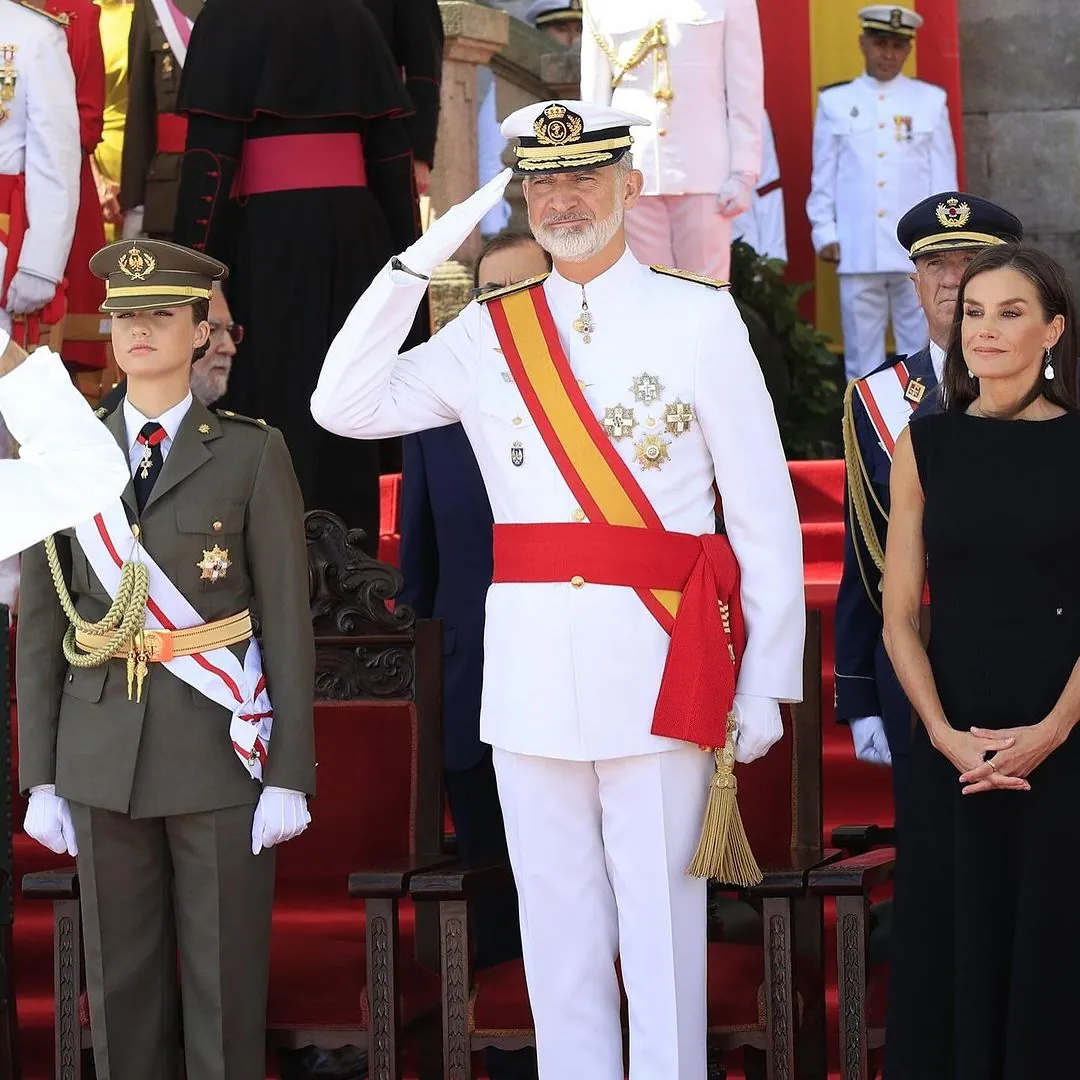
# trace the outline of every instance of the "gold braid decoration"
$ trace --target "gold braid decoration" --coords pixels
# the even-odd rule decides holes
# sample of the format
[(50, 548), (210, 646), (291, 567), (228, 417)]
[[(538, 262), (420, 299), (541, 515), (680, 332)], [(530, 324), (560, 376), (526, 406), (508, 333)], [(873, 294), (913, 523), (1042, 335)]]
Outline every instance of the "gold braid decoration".
[(590, 17), (590, 30), (596, 42), (608, 58), (614, 73), (611, 86), (613, 90), (617, 88), (625, 74), (645, 61), (651, 53), (656, 52), (654, 75), (653, 96), (659, 101), (670, 102), (674, 96), (670, 79), (670, 69), (667, 56), (668, 39), (664, 19), (659, 19), (648, 27), (634, 45), (626, 62), (621, 62), (616, 51), (611, 47)]
[[(78, 614), (63, 576), (54, 536), (49, 536), (45, 542), (46, 557), (55, 589), (63, 611), (70, 623), (63, 640), (63, 650), (65, 658), (71, 666), (79, 668), (94, 668), (106, 663), (125, 647), (133, 645), (144, 629), (147, 602), (149, 593), (149, 573), (145, 564), (128, 561), (123, 564), (120, 582), (115, 600), (103, 618), (95, 623), (90, 623)], [(109, 637), (108, 644), (88, 652), (78, 651), (75, 642), (75, 629)], [(137, 650), (132, 647), (129, 654), (134, 659)]]
[(887, 524), (889, 516), (878, 499), (859, 449), (854, 419), (853, 399), (857, 380), (853, 380), (848, 386), (844, 397), (843, 434), (845, 460), (849, 497), (865, 541), (866, 548), (879, 572), (884, 573), (885, 563), (884, 552), (878, 539), (867, 498), (868, 491), (877, 510)]

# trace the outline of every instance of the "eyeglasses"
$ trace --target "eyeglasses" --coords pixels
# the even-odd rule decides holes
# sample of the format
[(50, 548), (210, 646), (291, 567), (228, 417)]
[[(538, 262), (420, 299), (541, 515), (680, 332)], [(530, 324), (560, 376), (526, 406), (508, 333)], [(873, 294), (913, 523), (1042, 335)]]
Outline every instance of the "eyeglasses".
[(212, 335), (223, 331), (229, 335), (235, 345), (239, 345), (243, 339), (244, 335), (244, 330), (243, 326), (233, 323), (226, 324), (214, 321), (210, 321), (210, 330)]

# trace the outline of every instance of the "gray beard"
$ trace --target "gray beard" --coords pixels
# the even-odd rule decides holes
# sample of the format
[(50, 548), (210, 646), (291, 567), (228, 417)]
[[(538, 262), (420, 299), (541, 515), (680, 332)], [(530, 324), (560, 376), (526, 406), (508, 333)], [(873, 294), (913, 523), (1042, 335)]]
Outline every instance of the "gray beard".
[(568, 228), (539, 225), (532, 227), (533, 234), (538, 243), (556, 259), (569, 262), (587, 261), (604, 249), (616, 234), (623, 221), (624, 209), (621, 201), (608, 217), (599, 221), (588, 222)]

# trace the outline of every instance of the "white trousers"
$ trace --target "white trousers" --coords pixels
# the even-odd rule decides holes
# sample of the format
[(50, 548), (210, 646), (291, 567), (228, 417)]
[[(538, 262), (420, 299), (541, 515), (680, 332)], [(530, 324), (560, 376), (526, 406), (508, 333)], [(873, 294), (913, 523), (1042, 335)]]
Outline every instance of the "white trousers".
[(649, 265), (671, 266), (720, 280), (727, 280), (730, 268), (731, 220), (718, 213), (716, 194), (642, 196), (634, 207), (627, 212), (625, 225), (630, 249), (639, 262)]
[(713, 765), (713, 756), (691, 747), (661, 753), (592, 762), (557, 760), (494, 750), (493, 756), (512, 867), (518, 891), (524, 962), (535, 1028), (540, 1080), (624, 1080), (619, 993), (615, 962), (618, 956), (630, 1012), (630, 1080), (706, 1080), (706, 882), (685, 873), (698, 841)]
[(890, 315), (897, 352), (902, 355), (912, 355), (924, 349), (929, 342), (928, 326), (912, 281), (905, 273), (874, 273), (870, 274), (839, 274), (839, 283), (846, 376), (849, 381), (866, 375), (885, 363), (885, 334)]

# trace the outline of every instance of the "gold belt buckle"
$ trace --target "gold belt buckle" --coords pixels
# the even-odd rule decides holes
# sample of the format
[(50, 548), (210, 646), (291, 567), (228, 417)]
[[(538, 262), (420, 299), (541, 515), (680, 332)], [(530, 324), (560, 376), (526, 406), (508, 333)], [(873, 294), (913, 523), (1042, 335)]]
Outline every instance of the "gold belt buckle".
[(166, 662), (174, 659), (174, 648), (171, 633), (164, 631), (144, 631), (145, 656), (150, 662)]

